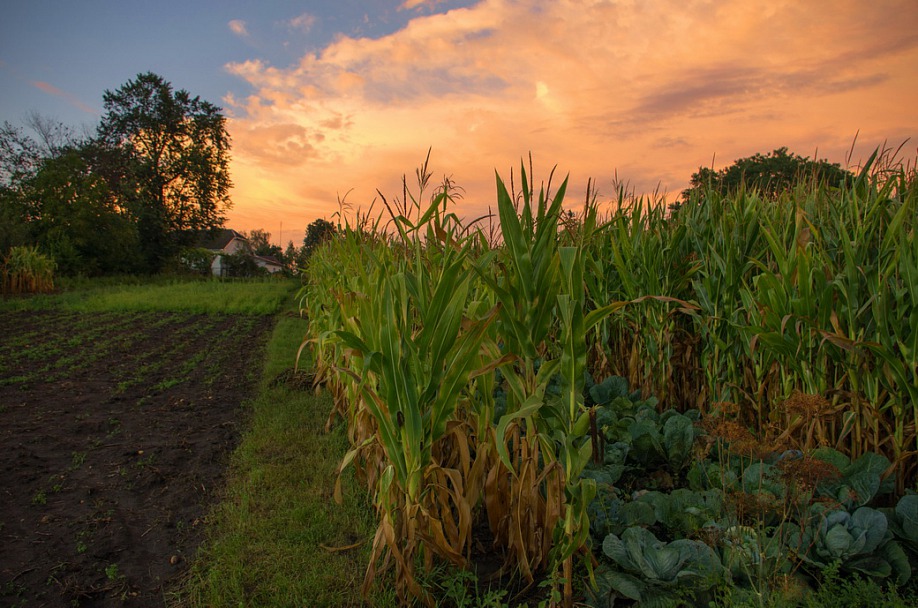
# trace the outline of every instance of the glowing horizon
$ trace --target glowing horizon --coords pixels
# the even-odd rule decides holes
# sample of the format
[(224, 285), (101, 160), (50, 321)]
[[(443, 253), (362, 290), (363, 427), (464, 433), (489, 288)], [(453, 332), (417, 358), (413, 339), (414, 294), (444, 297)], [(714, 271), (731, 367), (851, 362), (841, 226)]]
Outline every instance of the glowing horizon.
[(893, 148), (918, 132), (912, 108), (918, 106), (918, 4), (900, 1), (864, 8), (859, 2), (745, 2), (741, 5), (659, 0), (646, 2), (536, 3), (485, 0), (473, 6), (414, 18), (403, 28), (379, 39), (341, 36), (320, 51), (304, 54), (297, 64), (281, 69), (256, 60), (228, 64), (226, 69), (253, 87), (250, 97), (224, 99), (234, 143), (234, 206), (228, 224), (243, 229), (277, 227), (280, 216), (291, 231), (336, 211), (338, 195), (366, 210), (378, 189), (388, 197), (400, 195), (402, 174), (411, 176), (430, 148), (434, 180), (448, 174), (465, 192), (459, 215), (477, 216), (494, 201), (494, 170), (505, 176), (531, 152), (536, 164), (536, 180), (546, 180), (553, 165), (571, 178), (571, 198), (581, 200), (588, 177), (596, 181), (600, 195), (609, 195), (616, 173), (640, 194), (658, 190), (677, 196), (699, 166), (727, 166), (735, 159), (785, 146), (795, 153), (843, 164), (857, 135), (854, 163), (886, 140)]
[(311, 220), (331, 217), (343, 195), (353, 207), (368, 208), (378, 189), (390, 199), (400, 195), (402, 174), (411, 176), (430, 150), (434, 182), (446, 175), (465, 191), (456, 213), (475, 218), (495, 203), (494, 171), (506, 178), (532, 152), (537, 180), (570, 174), (570, 201), (580, 204), (588, 178), (593, 180), (601, 199), (613, 196), (616, 176), (638, 194), (659, 191), (673, 200), (700, 166), (726, 167), (736, 159), (785, 147), (803, 156), (856, 165), (877, 147), (906, 145), (900, 157), (918, 158), (918, 2), (905, 0), (865, 3), (860, 0), (748, 0), (738, 3), (692, 0), (385, 0), (369, 3), (269, 0), (252, 7), (222, 3), (203, 5), (164, 1), (115, 12), (97, 4), (48, 7), (39, 2), (10, 5), (0, 26), (0, 115), (13, 123), (33, 110), (74, 125), (99, 119), (102, 93), (150, 70), (179, 88), (223, 107), (232, 141), (232, 200), (227, 225), (238, 230), (265, 229), (282, 242), (299, 241)]

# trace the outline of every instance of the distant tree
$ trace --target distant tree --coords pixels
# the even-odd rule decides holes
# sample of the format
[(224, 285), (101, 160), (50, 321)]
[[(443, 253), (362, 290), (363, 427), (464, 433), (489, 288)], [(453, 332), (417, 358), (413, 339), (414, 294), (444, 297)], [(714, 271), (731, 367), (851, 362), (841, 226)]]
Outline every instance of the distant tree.
[(288, 244), (283, 254), (283, 260), (287, 266), (291, 266), (297, 264), (297, 257), (298, 253), (297, 249), (294, 245), (292, 239)]
[(332, 223), (324, 219), (319, 218), (308, 225), (302, 250), (302, 258), (305, 262), (320, 244), (334, 236), (336, 229)]
[(201, 247), (189, 247), (182, 250), (179, 257), (175, 260), (175, 264), (173, 270), (178, 273), (190, 273), (202, 276), (209, 276), (212, 272), (212, 265), (215, 255), (212, 251)]
[(142, 270), (156, 271), (202, 230), (220, 227), (229, 204), (229, 138), (219, 108), (181, 91), (174, 92), (171, 85), (155, 74), (142, 74), (116, 91), (104, 93), (105, 113), (94, 137), (77, 138), (71, 128), (33, 112), (24, 122), (33, 134), (32, 138), (6, 122), (0, 129), (0, 249), (33, 244), (55, 257), (60, 272), (92, 274)]
[(262, 229), (254, 229), (245, 235), (254, 251), (257, 255), (258, 249), (267, 249), (270, 245), (269, 238), (270, 240), (270, 233)]
[(681, 202), (686, 203), (694, 193), (704, 193), (708, 188), (725, 196), (743, 187), (757, 190), (764, 198), (774, 198), (782, 193), (792, 189), (802, 180), (833, 186), (838, 186), (854, 178), (852, 173), (843, 169), (836, 163), (830, 163), (824, 160), (813, 160), (789, 152), (785, 146), (765, 155), (758, 153), (750, 157), (738, 159), (730, 166), (717, 171), (701, 166), (698, 171), (692, 174), (690, 187), (681, 193)]
[(24, 183), (33, 176), (37, 170), (41, 160), (35, 142), (23, 134), (21, 130), (14, 127), (5, 121), (0, 128), (0, 257), (13, 247), (31, 245), (28, 222), (30, 215), (28, 207), (21, 194)]
[(278, 246), (270, 243), (271, 233), (261, 229), (253, 229), (247, 236), (250, 245), (254, 254), (260, 256), (274, 257), (280, 260), (283, 255), (282, 249)]
[(107, 175), (111, 189), (116, 193), (122, 206), (130, 210), (136, 219), (143, 253), (150, 271), (155, 271), (196, 233), (222, 226), (225, 220), (224, 211), (230, 207), (229, 191), (231, 184), (228, 167), (230, 140), (220, 108), (182, 90), (174, 91), (172, 85), (156, 74), (144, 72), (115, 91), (106, 91), (103, 97), (105, 113), (97, 129), (97, 141), (106, 152), (98, 157), (110, 164), (101, 170)]
[(28, 227), (23, 218), (25, 211), (17, 199), (0, 192), (0, 256), (14, 247), (27, 245), (30, 241)]

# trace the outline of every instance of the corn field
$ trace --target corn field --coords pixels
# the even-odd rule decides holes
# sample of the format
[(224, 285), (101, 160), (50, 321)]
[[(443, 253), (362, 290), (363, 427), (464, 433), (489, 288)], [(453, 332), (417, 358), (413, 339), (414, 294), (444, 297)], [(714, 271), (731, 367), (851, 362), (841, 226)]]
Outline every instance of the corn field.
[(590, 190), (578, 214), (564, 210), (567, 179), (552, 190), (552, 178), (538, 188), (524, 165), (517, 184), (496, 178), (498, 226), (480, 221), (465, 224), (450, 210), (458, 193), (448, 179), (432, 189), (426, 163), (417, 171), (418, 187), (373, 216), (341, 217), (340, 233), (313, 254), (300, 301), (311, 328), (299, 354), (336, 398), (329, 424), (344, 419), (351, 446), (340, 467), (354, 466), (373, 498), (379, 521), (364, 585), (391, 571), (400, 598), (434, 602), (417, 580), (416, 567), (441, 562), (469, 568), (476, 530), (486, 526), (506, 573), (529, 583), (555, 575), (565, 604), (571, 604), (574, 567), (592, 568), (587, 507), (596, 492), (595, 482), (580, 475), (594, 452), (595, 421), (584, 403), (584, 377), (624, 376), (647, 397), (658, 396), (661, 408), (696, 409), (741, 423), (774, 450), (831, 446), (853, 457), (872, 451), (888, 457), (899, 492), (916, 488), (918, 409), (918, 189), (914, 169), (875, 153), (851, 186), (840, 189), (804, 183), (774, 201), (745, 190), (725, 198), (710, 192), (670, 213), (661, 204), (620, 194), (611, 212), (603, 212)]

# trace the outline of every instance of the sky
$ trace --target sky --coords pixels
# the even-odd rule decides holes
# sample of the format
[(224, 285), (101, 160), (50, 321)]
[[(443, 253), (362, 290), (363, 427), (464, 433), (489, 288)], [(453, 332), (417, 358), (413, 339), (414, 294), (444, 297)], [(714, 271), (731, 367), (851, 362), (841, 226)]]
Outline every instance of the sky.
[(700, 166), (725, 167), (740, 158), (786, 146), (793, 153), (854, 167), (877, 147), (899, 148), (903, 159), (918, 158), (918, 3), (914, 0), (554, 0), (403, 0), (271, 1), (5, 0), (0, 8), (0, 119), (19, 126), (32, 110), (81, 130), (93, 130), (102, 115), (102, 96), (144, 72), (153, 71), (174, 85), (223, 108), (232, 142), (233, 205), (226, 225), (238, 230), (266, 229), (277, 243), (301, 242), (306, 226), (315, 219), (367, 209), (380, 192), (390, 201), (402, 197), (402, 176), (415, 194), (415, 171), (428, 155), (434, 184), (447, 177), (463, 189), (453, 211), (468, 219), (480, 216), (496, 203), (495, 171), (506, 180), (531, 153), (536, 182), (569, 175), (570, 207), (579, 206), (590, 178), (602, 201), (614, 197), (619, 183), (637, 194), (661, 193), (673, 201)]

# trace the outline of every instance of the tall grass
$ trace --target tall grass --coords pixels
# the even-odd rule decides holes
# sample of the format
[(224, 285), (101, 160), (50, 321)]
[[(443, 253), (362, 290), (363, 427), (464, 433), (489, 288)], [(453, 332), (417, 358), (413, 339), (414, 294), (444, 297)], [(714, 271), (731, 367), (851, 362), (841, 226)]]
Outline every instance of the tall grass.
[(7, 294), (21, 294), (44, 293), (53, 291), (54, 287), (53, 277), (55, 264), (53, 259), (41, 253), (34, 247), (13, 247), (0, 263), (0, 293)]

